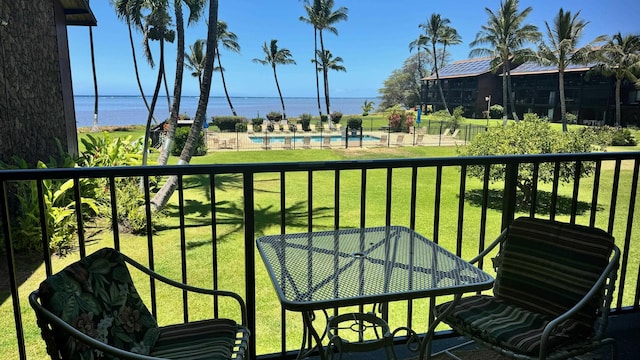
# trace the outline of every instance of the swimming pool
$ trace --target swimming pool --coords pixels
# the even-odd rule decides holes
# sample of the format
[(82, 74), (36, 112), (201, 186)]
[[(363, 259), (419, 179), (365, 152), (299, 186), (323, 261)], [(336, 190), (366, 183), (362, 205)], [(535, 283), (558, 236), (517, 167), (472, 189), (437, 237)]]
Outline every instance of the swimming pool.
[[(265, 138), (268, 138), (270, 143), (283, 143), (285, 138), (291, 138), (292, 142), (299, 143), (303, 143), (305, 137), (310, 138), (310, 141), (319, 143), (323, 141), (323, 138), (330, 137), (332, 142), (344, 141), (344, 137), (340, 135), (333, 135), (329, 136), (325, 135), (322, 136), (318, 135), (299, 135), (293, 136), (269, 135), (265, 136), (263, 135), (259, 136), (249, 136), (251, 142), (256, 144), (260, 144), (264, 143)], [(368, 135), (363, 135), (362, 138), (363, 141), (379, 141), (379, 137)], [(354, 136), (350, 135), (349, 138), (350, 141), (359, 141), (360, 136)]]

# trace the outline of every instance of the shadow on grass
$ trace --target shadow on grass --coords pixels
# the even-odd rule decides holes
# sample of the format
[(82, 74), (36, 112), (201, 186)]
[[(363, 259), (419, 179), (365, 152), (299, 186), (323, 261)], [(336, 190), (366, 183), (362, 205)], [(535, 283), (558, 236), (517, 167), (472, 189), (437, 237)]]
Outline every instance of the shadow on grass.
[[(552, 193), (539, 190), (537, 193), (536, 214), (549, 216), (552, 202)], [(490, 209), (500, 211), (503, 209), (503, 192), (499, 190), (491, 189), (488, 192), (487, 208)], [(558, 196), (556, 202), (556, 214), (561, 215), (570, 215), (572, 207), (572, 198), (565, 196)], [(482, 207), (482, 189), (466, 191), (465, 198), (467, 202), (474, 206)], [(590, 203), (578, 200), (576, 208), (576, 215), (583, 215), (589, 211), (591, 207)], [(531, 204), (523, 202), (520, 194), (518, 194), (519, 201), (516, 205), (516, 212), (527, 213), (531, 210)], [(599, 211), (603, 210), (602, 206), (597, 206), (596, 210)]]

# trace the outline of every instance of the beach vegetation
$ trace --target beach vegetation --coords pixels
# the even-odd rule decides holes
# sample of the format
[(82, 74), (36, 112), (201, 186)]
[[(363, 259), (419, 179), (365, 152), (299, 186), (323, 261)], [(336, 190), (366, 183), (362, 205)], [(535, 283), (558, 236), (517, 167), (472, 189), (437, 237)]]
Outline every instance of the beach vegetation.
[(253, 62), (264, 65), (268, 65), (272, 67), (275, 82), (280, 99), (282, 108), (282, 114), (284, 119), (287, 119), (284, 100), (282, 94), (278, 80), (276, 69), (278, 65), (296, 64), (289, 49), (283, 48), (279, 48), (276, 39), (272, 39), (268, 45), (265, 41), (262, 48), (264, 55), (264, 59), (254, 58)]
[(360, 129), (362, 126), (362, 118), (357, 116), (351, 116), (347, 118), (347, 125), (349, 129)]
[(499, 9), (495, 12), (489, 8), (485, 8), (488, 18), (487, 23), (483, 25), (473, 41), (469, 45), (473, 48), (470, 53), (470, 57), (488, 56), (492, 58), (490, 65), (493, 72), (501, 68), (503, 74), (502, 79), (503, 97), (505, 110), (503, 114), (503, 124), (507, 125), (507, 115), (510, 110), (514, 120), (520, 121), (515, 111), (515, 98), (511, 83), (511, 63), (524, 61), (534, 58), (534, 51), (526, 47), (529, 43), (537, 43), (542, 36), (535, 25), (525, 23), (527, 17), (533, 9), (529, 6), (520, 12), (518, 0), (502, 0)]
[(266, 118), (270, 121), (279, 121), (282, 119), (282, 115), (280, 112), (276, 111), (269, 111), (271, 112), (267, 113)]
[[(468, 146), (459, 148), (459, 154), (466, 156), (506, 155), (570, 153), (588, 153), (594, 150), (600, 150), (601, 141), (598, 133), (590, 128), (574, 131), (560, 132), (552, 128), (546, 118), (539, 118), (536, 114), (526, 113), (523, 121), (510, 123), (506, 126), (498, 126), (490, 127), (485, 133), (480, 133), (472, 139)], [(523, 204), (530, 204), (536, 182), (534, 178), (540, 183), (551, 183), (556, 176), (562, 182), (568, 183), (578, 176), (582, 177), (590, 175), (594, 170), (594, 164), (590, 162), (582, 162), (578, 168), (574, 163), (561, 163), (557, 175), (554, 163), (522, 164), (519, 169), (517, 177), (517, 186), (521, 195), (519, 199)], [(481, 180), (487, 176), (491, 182), (497, 182), (504, 181), (505, 177), (506, 165), (494, 165), (489, 168), (489, 172), (485, 175), (485, 166), (472, 166), (467, 169), (468, 174)]]
[(219, 131), (235, 131), (238, 124), (243, 124), (249, 121), (247, 118), (239, 116), (213, 116), (211, 119), (211, 124), (218, 127)]
[[(181, 127), (176, 130), (175, 138), (175, 142), (174, 146), (171, 151), (171, 154), (175, 156), (180, 156), (187, 142), (188, 136), (189, 138), (190, 128), (185, 127)], [(204, 133), (202, 130), (197, 138), (196, 142), (192, 148), (192, 156), (202, 156), (207, 154), (207, 148)]]
[(332, 121), (334, 121), (336, 123), (340, 122), (343, 116), (343, 113), (339, 111), (334, 111), (331, 115)]
[(313, 117), (313, 115), (309, 113), (304, 113), (300, 115), (300, 120), (299, 120), (302, 126), (303, 130), (308, 131), (310, 130), (309, 127)]
[(566, 100), (565, 96), (564, 75), (566, 68), (571, 65), (586, 65), (596, 60), (597, 53), (594, 49), (595, 46), (605, 40), (605, 36), (599, 36), (588, 44), (582, 47), (578, 47), (578, 44), (586, 27), (588, 22), (579, 18), (580, 11), (573, 14), (560, 8), (551, 25), (546, 20), (547, 41), (540, 43), (537, 54), (540, 64), (556, 66), (558, 70), (559, 90), (561, 117), (563, 131), (568, 131), (567, 122)]
[(362, 110), (362, 116), (368, 116), (370, 112), (372, 112), (374, 108), (375, 104), (373, 101), (364, 100), (364, 102), (361, 108)]

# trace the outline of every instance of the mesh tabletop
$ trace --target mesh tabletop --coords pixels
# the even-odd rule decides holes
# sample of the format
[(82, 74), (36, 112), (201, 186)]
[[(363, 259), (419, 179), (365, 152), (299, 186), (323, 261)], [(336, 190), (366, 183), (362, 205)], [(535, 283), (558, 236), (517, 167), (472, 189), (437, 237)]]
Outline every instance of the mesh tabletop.
[(393, 226), (305, 233), (264, 236), (257, 240), (258, 249), (266, 265), (279, 297), (284, 307), (293, 310), (317, 309), (329, 306), (341, 306), (443, 295), (488, 289), (494, 284), (491, 276), (410, 229), (405, 227)]

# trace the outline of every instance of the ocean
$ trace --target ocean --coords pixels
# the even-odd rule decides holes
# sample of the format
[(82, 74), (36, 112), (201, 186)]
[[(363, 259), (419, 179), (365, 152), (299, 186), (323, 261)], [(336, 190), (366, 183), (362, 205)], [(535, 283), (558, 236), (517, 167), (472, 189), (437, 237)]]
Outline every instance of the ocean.
[[(99, 96), (98, 126), (145, 125), (148, 113), (141, 96)], [(280, 99), (276, 97), (239, 97), (230, 99), (238, 115), (253, 118), (259, 115), (263, 118), (270, 111), (281, 111)], [(93, 123), (94, 96), (74, 96), (77, 127), (90, 127)], [(298, 117), (303, 113), (310, 113), (317, 116), (317, 98), (294, 97), (284, 99), (288, 117)], [(341, 111), (344, 115), (355, 114), (361, 114), (361, 108), (365, 100), (372, 101), (376, 104), (380, 101), (374, 97), (368, 98), (337, 98), (331, 98), (331, 111)], [(207, 117), (232, 115), (226, 97), (215, 96), (210, 98), (207, 110)], [(197, 108), (198, 96), (182, 96), (180, 114), (185, 113), (193, 117)], [(159, 123), (169, 117), (167, 97), (159, 97), (154, 114)], [(324, 99), (321, 98), (322, 107), (324, 113)]]

